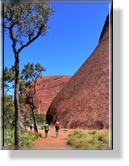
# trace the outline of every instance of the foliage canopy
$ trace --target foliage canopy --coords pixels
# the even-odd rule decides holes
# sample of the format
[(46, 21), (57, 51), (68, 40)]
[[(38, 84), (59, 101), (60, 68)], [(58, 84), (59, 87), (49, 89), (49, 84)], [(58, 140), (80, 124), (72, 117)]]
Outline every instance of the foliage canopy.
[(25, 3), (13, 4), (12, 6), (12, 3), (5, 3), (4, 6), (4, 26), (5, 30), (8, 30), (9, 34), (10, 37), (13, 42), (13, 51), (19, 53), (26, 47), (41, 35), (43, 35), (47, 32), (48, 28), (48, 27), (47, 23), (50, 16), (53, 12), (52, 8), (51, 8), (45, 3), (39, 3), (35, 4), (29, 3), (31, 4)]

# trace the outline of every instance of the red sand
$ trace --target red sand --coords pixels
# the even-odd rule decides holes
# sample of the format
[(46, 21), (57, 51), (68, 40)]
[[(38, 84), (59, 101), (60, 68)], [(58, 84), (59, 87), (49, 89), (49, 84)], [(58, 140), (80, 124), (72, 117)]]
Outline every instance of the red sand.
[(66, 149), (70, 150), (74, 149), (74, 148), (67, 144), (66, 138), (68, 134), (72, 132), (72, 129), (61, 129), (59, 130), (59, 134), (57, 138), (56, 137), (55, 129), (54, 127), (50, 127), (49, 131), (48, 136), (49, 137), (45, 138), (45, 134), (43, 128), (42, 130), (40, 129), (39, 131), (42, 135), (42, 137), (37, 139), (34, 143), (33, 146), (38, 149), (40, 148), (41, 149), (63, 149), (68, 150)]

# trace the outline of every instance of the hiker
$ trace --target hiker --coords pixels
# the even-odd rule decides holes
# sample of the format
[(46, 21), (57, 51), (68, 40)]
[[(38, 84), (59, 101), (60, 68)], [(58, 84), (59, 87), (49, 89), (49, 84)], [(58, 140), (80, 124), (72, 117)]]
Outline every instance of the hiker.
[(30, 125), (30, 129), (32, 132), (33, 127), (33, 123), (31, 121)]
[(49, 128), (49, 126), (47, 122), (44, 124), (45, 136), (47, 139)]
[(55, 125), (56, 137), (58, 137), (59, 127), (59, 123), (60, 122), (56, 121)]

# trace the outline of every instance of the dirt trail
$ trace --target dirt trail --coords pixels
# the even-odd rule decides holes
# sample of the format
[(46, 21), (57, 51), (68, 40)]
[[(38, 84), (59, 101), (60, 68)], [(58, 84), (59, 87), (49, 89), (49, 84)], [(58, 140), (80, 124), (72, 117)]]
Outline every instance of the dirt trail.
[(67, 144), (67, 140), (66, 139), (67, 135), (73, 131), (72, 129), (60, 129), (59, 132), (58, 138), (56, 138), (55, 128), (54, 127), (50, 127), (49, 130), (48, 136), (49, 137), (45, 138), (45, 134), (43, 129), (39, 129), (39, 131), (42, 135), (42, 137), (37, 139), (34, 143), (33, 145), (34, 149), (66, 149), (70, 150), (74, 149), (74, 148)]

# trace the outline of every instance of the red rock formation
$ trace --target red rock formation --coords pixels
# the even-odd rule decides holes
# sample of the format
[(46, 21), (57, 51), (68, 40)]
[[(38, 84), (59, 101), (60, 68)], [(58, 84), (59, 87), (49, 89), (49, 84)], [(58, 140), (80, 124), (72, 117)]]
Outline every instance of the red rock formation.
[(47, 120), (49, 124), (53, 123), (57, 120), (59, 121), (62, 127), (69, 128), (78, 128), (76, 127), (83, 128), (95, 129), (108, 128), (109, 126), (109, 22), (108, 18), (107, 18), (103, 31), (102, 31), (99, 43), (95, 50), (92, 54), (75, 74), (59, 93), (53, 101), (48, 110), (47, 115)]
[(70, 77), (70, 76), (59, 75), (55, 76), (57, 75), (53, 76), (48, 76), (42, 77), (37, 80), (36, 87), (36, 94), (34, 100), (35, 106), (36, 106), (39, 113), (46, 113), (52, 101), (59, 92), (68, 81), (69, 81)]

